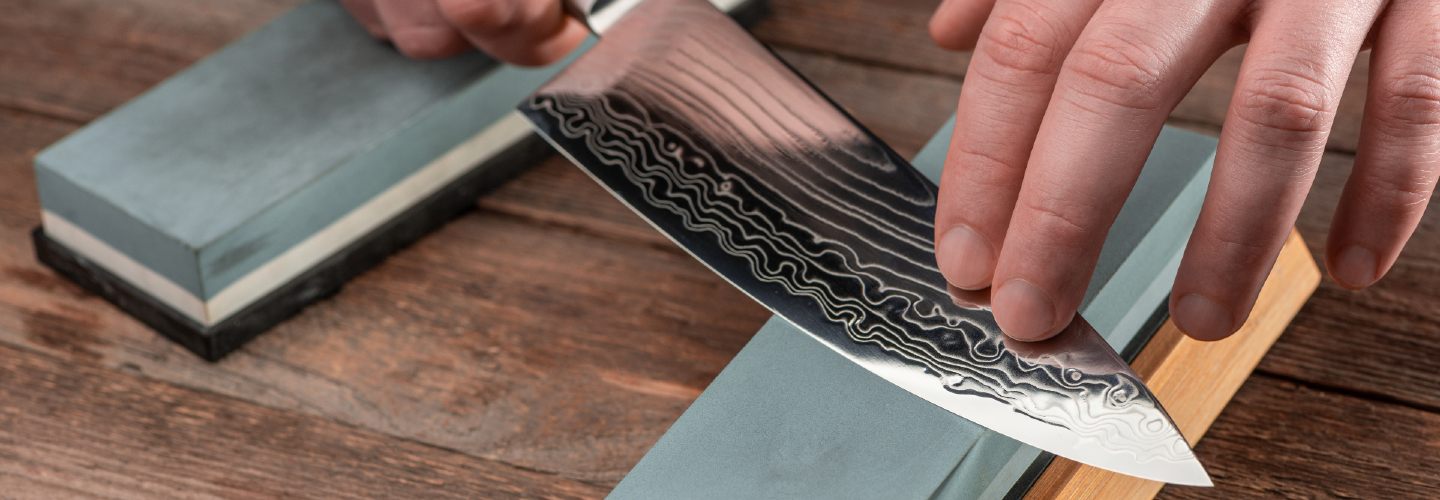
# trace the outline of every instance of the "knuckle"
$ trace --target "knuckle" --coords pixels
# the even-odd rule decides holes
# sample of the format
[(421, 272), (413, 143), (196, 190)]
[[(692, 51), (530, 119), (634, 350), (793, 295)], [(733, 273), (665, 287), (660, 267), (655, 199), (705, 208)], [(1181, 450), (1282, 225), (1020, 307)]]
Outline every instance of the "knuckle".
[(1241, 268), (1252, 269), (1262, 266), (1271, 252), (1271, 245), (1265, 238), (1258, 238), (1237, 234), (1222, 233), (1213, 236), (1210, 246), (1215, 249), (1217, 254), (1233, 262)]
[(980, 37), (981, 53), (997, 68), (1011, 73), (1024, 74), (1052, 74), (1057, 71), (1063, 56), (1062, 29), (1052, 21), (1033, 12), (1016, 12), (1012, 10), (1003, 12), (997, 11), (982, 30)]
[[(1255, 195), (1256, 199), (1249, 200), (1227, 197), (1230, 204), (1204, 208), (1203, 220), (1208, 215), (1214, 222), (1203, 227), (1197, 225), (1195, 240), (1204, 253), (1217, 262), (1248, 271), (1267, 267), (1282, 246), (1295, 221), (1293, 213), (1285, 210), (1272, 210), (1263, 216), (1257, 216), (1257, 206), (1265, 206), (1257, 201), (1261, 195)], [(1282, 200), (1287, 197), (1283, 193), (1265, 193)]]
[(988, 152), (983, 149), (965, 145), (956, 145), (956, 164), (965, 175), (966, 181), (982, 186), (996, 188), (1012, 188), (1016, 184), (1016, 180), (1022, 177), (1025, 165), (1015, 163), (993, 153)]
[(1032, 223), (1038, 232), (1046, 235), (1046, 241), (1062, 246), (1079, 247), (1095, 229), (1094, 224), (1081, 215), (1089, 208), (1077, 206), (1070, 202), (1054, 196), (1022, 197), (1021, 206), (1033, 215)]
[(1150, 40), (1155, 38), (1142, 29), (1123, 27), (1104, 30), (1080, 42), (1065, 61), (1065, 70), (1070, 81), (1070, 88), (1082, 94), (1110, 104), (1130, 109), (1153, 110), (1163, 106), (1163, 81), (1167, 71), (1167, 53)]
[(1244, 268), (1253, 268), (1264, 259), (1270, 248), (1270, 229), (1262, 225), (1256, 225), (1250, 216), (1234, 211), (1220, 216), (1226, 223), (1220, 225), (1221, 229), (1205, 233), (1201, 241), (1207, 253), (1219, 259)]
[(514, 27), (516, 23), (514, 5), (506, 0), (440, 0), (437, 4), (441, 12), (452, 25), (466, 32), (482, 34), (504, 32)]
[[(1222, 139), (1222, 143), (1229, 144), (1244, 158), (1243, 162), (1265, 167), (1263, 175), (1277, 175), (1294, 182), (1308, 182), (1315, 174), (1326, 145), (1326, 134), (1322, 132), (1299, 132), (1267, 128), (1262, 125), (1247, 122), (1247, 126), (1233, 126), (1227, 121), (1225, 130), (1231, 135)], [(1248, 121), (1240, 117), (1239, 121)]]
[(1393, 217), (1406, 215), (1424, 209), (1432, 196), (1435, 179), (1435, 172), (1425, 169), (1409, 169), (1389, 175), (1376, 176), (1360, 183), (1363, 198), (1387, 215)]
[(1335, 113), (1338, 102), (1338, 93), (1322, 80), (1295, 69), (1263, 69), (1254, 71), (1244, 86), (1237, 92), (1236, 117), (1259, 128), (1272, 131), (1291, 133), (1286, 136), (1312, 139), (1317, 135), (1323, 140)]
[(1381, 107), (1382, 115), (1389, 124), (1400, 129), (1440, 127), (1440, 56), (1400, 70), (1399, 76), (1378, 82), (1377, 104)]

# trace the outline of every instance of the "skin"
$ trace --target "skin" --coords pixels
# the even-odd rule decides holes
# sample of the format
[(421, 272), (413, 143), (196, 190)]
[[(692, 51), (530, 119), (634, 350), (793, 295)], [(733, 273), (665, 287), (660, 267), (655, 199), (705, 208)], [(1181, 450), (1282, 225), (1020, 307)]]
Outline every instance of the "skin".
[(542, 65), (560, 59), (584, 41), (589, 33), (581, 22), (565, 15), (558, 0), (341, 0), (342, 5), (375, 37), (393, 42), (398, 50), (410, 57), (421, 59), (435, 59), (449, 57), (474, 49), (478, 49), (509, 63), (528, 66)]
[[(1221, 134), (1209, 190), (1176, 278), (1169, 309), (1177, 326), (1195, 339), (1220, 340), (1234, 333), (1244, 322), (1296, 218), (1318, 168), (1346, 80), (1358, 52), (1372, 46), (1370, 86), (1355, 164), (1332, 222), (1325, 260), (1332, 278), (1349, 289), (1367, 288), (1386, 274), (1418, 224), (1440, 175), (1440, 1), (1424, 0), (945, 0), (930, 22), (930, 34), (941, 47), (974, 51), (957, 107), (956, 125), (942, 180), (935, 235), (938, 265), (950, 284), (963, 290), (989, 290), (991, 304), (1004, 333), (1018, 340), (1042, 340), (1059, 332), (1075, 314), (1105, 237), (1170, 112), (1214, 61), (1231, 47), (1249, 44)], [(369, 30), (414, 58), (446, 57), (474, 47), (515, 64), (544, 64), (558, 59), (584, 40), (584, 27), (563, 15), (557, 0), (350, 0), (343, 2)]]

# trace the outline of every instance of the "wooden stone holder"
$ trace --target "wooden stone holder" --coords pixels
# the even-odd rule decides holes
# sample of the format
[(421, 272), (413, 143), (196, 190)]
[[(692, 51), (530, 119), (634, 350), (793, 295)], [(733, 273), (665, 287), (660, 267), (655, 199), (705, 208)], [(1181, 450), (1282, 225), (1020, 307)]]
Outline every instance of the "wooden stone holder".
[[(1166, 406), (1167, 411), (1193, 446), (1199, 441), (1318, 286), (1321, 279), (1321, 273), (1298, 231), (1292, 231), (1260, 293), (1249, 319), (1235, 335), (1219, 342), (1203, 342), (1188, 338), (1168, 319), (1133, 362), (1132, 367)], [(1066, 498), (1143, 499), (1154, 497), (1164, 485), (1087, 466), (1062, 458), (1055, 458), (1024, 496), (1030, 499)]]

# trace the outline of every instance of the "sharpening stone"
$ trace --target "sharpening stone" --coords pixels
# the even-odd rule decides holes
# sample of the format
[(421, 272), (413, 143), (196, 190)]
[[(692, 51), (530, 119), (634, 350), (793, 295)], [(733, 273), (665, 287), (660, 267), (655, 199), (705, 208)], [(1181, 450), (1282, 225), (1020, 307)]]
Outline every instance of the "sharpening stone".
[[(794, 498), (839, 499), (909, 498), (976, 499), (1020, 497), (1053, 457), (1043, 452), (969, 422), (897, 388), (847, 360), (782, 319), (772, 317), (611, 493), (615, 499)], [(1133, 359), (1166, 317), (1166, 302), (1189, 234), (1203, 200), (1217, 141), (1210, 137), (1167, 127), (1162, 133), (1106, 241), (1080, 313), (1127, 359)], [(938, 179), (953, 121), (935, 135), (912, 163), (932, 179)]]
[[(565, 64), (533, 69), (502, 65), (478, 53), (439, 61), (412, 61), (373, 39), (333, 0), (319, 0), (304, 4), (42, 151), (34, 162), (43, 214), (33, 238), (39, 259), (204, 358), (214, 361), (314, 301), (336, 292), (344, 282), (473, 205), (476, 196), (552, 153), (513, 108)], [(744, 22), (763, 15), (764, 0), (712, 0)]]

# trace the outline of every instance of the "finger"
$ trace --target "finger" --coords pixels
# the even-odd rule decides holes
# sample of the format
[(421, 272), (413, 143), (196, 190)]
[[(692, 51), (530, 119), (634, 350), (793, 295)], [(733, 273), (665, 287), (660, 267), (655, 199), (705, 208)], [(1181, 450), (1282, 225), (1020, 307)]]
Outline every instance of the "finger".
[(1327, 266), (1338, 283), (1349, 288), (1365, 288), (1384, 276), (1419, 223), (1440, 175), (1440, 3), (1432, 0), (1392, 0), (1376, 31), (1376, 48), (1371, 58), (1370, 85), (1360, 143), (1354, 168), (1336, 211), (1327, 246)]
[(1038, 135), (997, 266), (992, 302), (998, 323), (1006, 334), (1020, 340), (1040, 340), (1054, 335), (1069, 323), (1079, 305), (1107, 233), (1146, 160), (1167, 115), (1219, 55), (1239, 41), (1239, 30), (1230, 23), (1240, 3), (1229, 0), (1154, 3), (1143, 0), (1119, 0), (1104, 3), (1085, 29), (1065, 61)]
[(974, 48), (984, 24), (995, 4), (995, 0), (944, 0), (934, 13), (929, 24), (929, 31), (932, 38), (939, 46), (952, 50), (969, 50)]
[(443, 17), (433, 0), (374, 0), (377, 12), (384, 26), (386, 32), (401, 52), (410, 57), (420, 59), (432, 59), (452, 56), (467, 51), (468, 45), (463, 37)]
[(955, 125), (941, 182), (936, 221), (936, 251), (939, 268), (951, 284), (962, 289), (981, 289), (989, 286), (1034, 139), (1065, 55), (1100, 2), (1096, 0), (1053, 2), (1041, 0), (1000, 0), (982, 32), (958, 102)]
[(583, 42), (588, 32), (580, 22), (565, 14), (557, 0), (437, 0), (442, 15), (471, 43), (498, 59), (521, 65), (538, 65), (550, 63), (561, 58)]
[(373, 0), (341, 0), (342, 5), (356, 20), (363, 27), (374, 37), (382, 40), (388, 38), (386, 34)]
[(1241, 327), (1293, 224), (1319, 164), (1346, 78), (1382, 0), (1278, 0), (1264, 5), (1259, 12), (1224, 125), (1207, 195), (1180, 267), (1170, 305), (1175, 324), (1193, 338), (1218, 341)]

